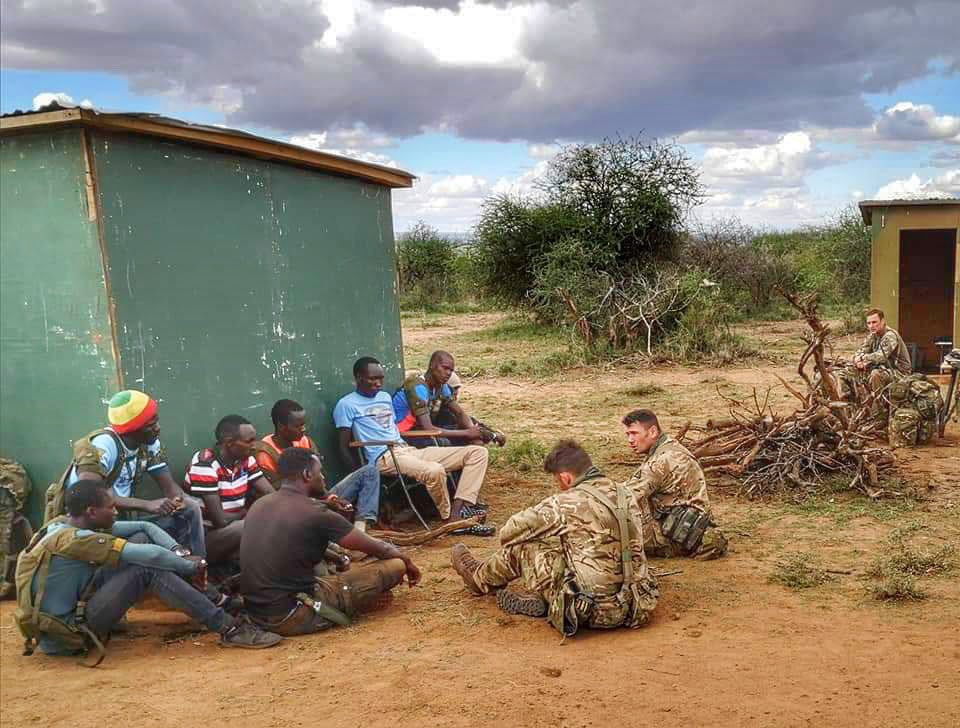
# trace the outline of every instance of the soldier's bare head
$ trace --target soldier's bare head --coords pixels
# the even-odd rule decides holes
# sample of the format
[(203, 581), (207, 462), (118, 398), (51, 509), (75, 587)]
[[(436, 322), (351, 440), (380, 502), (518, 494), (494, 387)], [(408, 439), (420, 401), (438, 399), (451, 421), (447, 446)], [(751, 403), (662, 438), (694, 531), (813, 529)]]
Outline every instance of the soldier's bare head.
[(641, 454), (648, 452), (652, 447), (661, 434), (660, 424), (656, 414), (650, 409), (638, 409), (630, 412), (623, 418), (622, 422), (629, 445), (636, 453)]
[(560, 490), (565, 491), (571, 488), (574, 482), (592, 467), (592, 460), (587, 452), (575, 441), (571, 439), (565, 439), (559, 441), (546, 457), (543, 466), (544, 471), (553, 475)]
[(868, 329), (871, 333), (882, 334), (886, 328), (884, 312), (877, 308), (870, 308), (865, 312), (866, 318), (866, 324)]

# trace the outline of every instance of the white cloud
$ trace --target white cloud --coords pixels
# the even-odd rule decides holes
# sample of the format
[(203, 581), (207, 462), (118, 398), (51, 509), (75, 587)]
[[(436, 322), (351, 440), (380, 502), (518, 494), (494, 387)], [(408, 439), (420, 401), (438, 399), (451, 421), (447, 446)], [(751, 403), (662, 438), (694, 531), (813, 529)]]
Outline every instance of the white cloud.
[(791, 132), (780, 137), (776, 143), (749, 147), (710, 147), (705, 152), (703, 166), (705, 176), (714, 180), (741, 180), (752, 183), (762, 178), (774, 178), (799, 183), (810, 165), (814, 146), (809, 134), (805, 132)]
[(34, 111), (38, 110), (54, 102), (65, 107), (73, 107), (80, 106), (81, 108), (92, 109), (94, 104), (88, 99), (83, 99), (78, 105), (71, 96), (64, 92), (41, 92), (33, 97), (32, 106)]
[(913, 142), (947, 140), (960, 143), (960, 117), (946, 114), (938, 115), (936, 109), (930, 104), (915, 104), (909, 101), (901, 101), (885, 110), (873, 125), (873, 130), (877, 137), (888, 140)]
[[(324, 131), (291, 136), (289, 139), (290, 143), (315, 150), (346, 157), (373, 164), (395, 168), (399, 167), (398, 163), (388, 155), (355, 146), (340, 147), (327, 145), (332, 142), (351, 141), (349, 135), (345, 137), (338, 132), (329, 133)], [(353, 136), (352, 142), (362, 141), (359, 137)]]
[(906, 178), (893, 180), (879, 188), (873, 198), (881, 200), (894, 199), (939, 199), (960, 197), (960, 167), (931, 178), (923, 179), (915, 173)]
[(558, 142), (551, 144), (533, 144), (528, 147), (527, 152), (530, 157), (537, 160), (548, 160), (554, 157), (562, 148)]

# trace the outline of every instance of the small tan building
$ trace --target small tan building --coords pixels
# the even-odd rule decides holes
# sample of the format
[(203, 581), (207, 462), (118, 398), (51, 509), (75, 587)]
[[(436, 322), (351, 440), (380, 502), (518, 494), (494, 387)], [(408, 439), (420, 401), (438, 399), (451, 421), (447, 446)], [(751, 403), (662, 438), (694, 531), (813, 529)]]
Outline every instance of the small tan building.
[(925, 199), (921, 200), (870, 200), (859, 203), (864, 222), (872, 231), (871, 280), (871, 303), (885, 312), (888, 323), (898, 330), (912, 351), (917, 369), (935, 372), (945, 351), (960, 346), (960, 217), (960, 199)]

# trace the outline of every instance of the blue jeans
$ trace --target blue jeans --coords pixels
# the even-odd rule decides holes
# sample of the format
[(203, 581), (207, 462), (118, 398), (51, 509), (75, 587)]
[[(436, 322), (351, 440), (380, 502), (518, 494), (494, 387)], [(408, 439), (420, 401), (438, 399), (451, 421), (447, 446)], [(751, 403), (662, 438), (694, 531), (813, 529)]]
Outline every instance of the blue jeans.
[(149, 590), (168, 606), (186, 614), (212, 631), (217, 632), (223, 628), (226, 616), (222, 609), (213, 605), (207, 597), (173, 572), (131, 564), (112, 569), (102, 568), (97, 575), (98, 588), (86, 606), (86, 623), (98, 635), (106, 635), (126, 612), (140, 600)]
[(376, 521), (379, 511), (380, 483), (380, 474), (375, 464), (366, 464), (343, 479), (332, 488), (329, 492), (344, 500), (355, 504), (357, 520)]
[(196, 499), (189, 496), (184, 496), (184, 507), (178, 512), (170, 516), (153, 516), (140, 519), (150, 521), (168, 533), (177, 543), (190, 549), (192, 554), (203, 557), (207, 556), (204, 530), (200, 505)]

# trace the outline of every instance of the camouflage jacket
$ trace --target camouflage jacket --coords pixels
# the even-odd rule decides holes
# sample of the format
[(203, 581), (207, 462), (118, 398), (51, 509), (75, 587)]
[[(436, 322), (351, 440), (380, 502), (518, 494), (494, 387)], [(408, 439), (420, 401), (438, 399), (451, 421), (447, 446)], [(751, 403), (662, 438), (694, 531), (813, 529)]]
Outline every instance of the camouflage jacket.
[(631, 605), (624, 605), (616, 598), (623, 584), (623, 573), (618, 522), (614, 514), (594, 496), (575, 486), (587, 481), (616, 504), (617, 484), (592, 467), (571, 489), (546, 498), (538, 504), (512, 516), (500, 530), (499, 538), (503, 547), (515, 546), (535, 540), (550, 545), (543, 553), (555, 553), (556, 546), (562, 552), (566, 566), (580, 590), (594, 597), (596, 604), (590, 621), (592, 626), (609, 627), (622, 625), (631, 626), (643, 623), (656, 602), (656, 586), (648, 571), (642, 541), (641, 514), (633, 499), (628, 499), (629, 538), (633, 560), (633, 581), (648, 598), (631, 619)]
[(909, 352), (903, 340), (897, 331), (888, 326), (882, 336), (870, 333), (863, 344), (856, 352), (855, 358), (874, 366), (887, 366), (902, 374), (910, 374), (912, 369)]
[(704, 473), (697, 460), (684, 446), (668, 435), (661, 434), (642, 466), (626, 484), (634, 493), (643, 516), (644, 540), (648, 548), (652, 545), (665, 546), (668, 542), (662, 535), (656, 517), (673, 506), (682, 505), (694, 506), (710, 513), (710, 507)]

